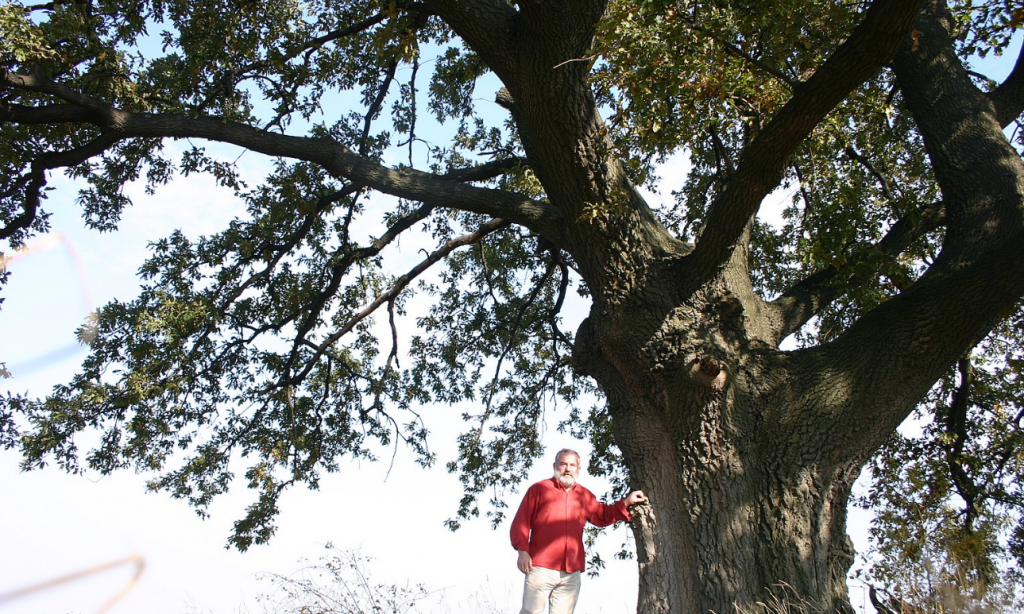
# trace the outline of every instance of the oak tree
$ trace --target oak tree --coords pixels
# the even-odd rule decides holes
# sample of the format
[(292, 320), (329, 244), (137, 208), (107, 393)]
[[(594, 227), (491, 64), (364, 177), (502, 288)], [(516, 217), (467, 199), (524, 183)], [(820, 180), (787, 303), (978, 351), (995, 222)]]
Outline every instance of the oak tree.
[[(417, 408), (428, 403), (475, 402), (451, 466), (465, 482), (458, 518), (479, 515), (484, 489), (513, 486), (542, 451), (538, 434), (548, 403), (570, 408), (564, 425), (595, 442), (597, 472), (622, 467), (627, 480), (652, 498), (632, 522), (640, 572), (640, 613), (754, 610), (780, 584), (824, 611), (850, 612), (845, 579), (854, 556), (845, 525), (852, 484), (862, 468), (924, 399), (948, 427), (938, 445), (976, 527), (986, 501), (1019, 506), (1020, 494), (1004, 476), (1020, 469), (1019, 409), (1012, 389), (998, 403), (972, 391), (972, 349), (1012, 374), (1021, 365), (1016, 327), (1001, 357), (989, 333), (1016, 317), (1024, 290), (1024, 164), (1007, 131), (1024, 109), (1024, 67), (999, 84), (971, 70), (970, 59), (1006, 48), (1023, 15), (1000, 1), (888, 0), (843, 3), (784, 0), (363, 0), (63, 0), (41, 3), (7, 1), (0, 9), (0, 235), (14, 247), (47, 228), (47, 183), (60, 171), (84, 185), (76, 201), (88, 226), (113, 231), (129, 202), (123, 187), (138, 180), (154, 191), (177, 175), (208, 173), (237, 192), (249, 212), (211, 237), (156, 236), (136, 300), (108, 304), (80, 331), (90, 350), (79, 375), (44, 399), (5, 397), (0, 422), (3, 444), (23, 450), (28, 468), (54, 461), (70, 469), (153, 471), (153, 486), (202, 508), (231, 485), (234, 463), (245, 462), (245, 482), (259, 494), (231, 538), (241, 549), (270, 538), (281, 491), (338, 469), (341, 458), (371, 456), (375, 445), (405, 441), (426, 465), (434, 460)], [(274, 170), (257, 186), (244, 185), (235, 162), (215, 156), (213, 143), (273, 158)], [(990, 489), (958, 473), (976, 443), (989, 443), (1003, 466)], [(414, 234), (432, 243), (419, 262), (402, 270), (390, 265), (388, 247)], [(795, 194), (780, 226), (759, 222), (759, 208), (781, 186)], [(574, 290), (589, 300), (589, 315), (575, 331), (565, 330), (559, 313)], [(686, 178), (657, 176), (658, 162), (682, 151), (691, 165)], [(1004, 442), (965, 428), (1001, 411)], [(667, 185), (674, 202), (650, 202), (639, 188)], [(965, 376), (954, 400), (942, 396), (958, 363)], [(98, 433), (95, 449), (79, 451), (76, 434)], [(580, 396), (593, 390), (605, 401), (588, 412)], [(415, 329), (399, 326), (414, 299)], [(450, 131), (425, 131), (430, 116)]]

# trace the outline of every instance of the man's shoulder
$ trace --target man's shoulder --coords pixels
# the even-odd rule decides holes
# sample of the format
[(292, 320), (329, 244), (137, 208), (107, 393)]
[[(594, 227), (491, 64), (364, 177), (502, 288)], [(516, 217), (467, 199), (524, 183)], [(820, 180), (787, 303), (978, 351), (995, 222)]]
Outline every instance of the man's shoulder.
[(555, 480), (552, 478), (546, 478), (532, 484), (529, 488), (529, 490), (540, 490), (555, 489)]
[(577, 482), (574, 487), (574, 490), (578, 496), (588, 497), (596, 499), (596, 496), (588, 489)]

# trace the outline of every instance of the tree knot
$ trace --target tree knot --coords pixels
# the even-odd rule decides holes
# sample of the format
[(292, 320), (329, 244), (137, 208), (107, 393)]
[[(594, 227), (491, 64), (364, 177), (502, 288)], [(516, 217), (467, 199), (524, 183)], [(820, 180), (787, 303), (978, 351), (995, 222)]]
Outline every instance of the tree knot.
[(496, 92), (495, 102), (500, 106), (511, 112), (515, 112), (515, 103), (512, 95), (507, 88), (503, 87)]
[(690, 372), (690, 376), (692, 380), (701, 385), (706, 387), (715, 392), (719, 392), (724, 389), (728, 378), (728, 374), (723, 363), (711, 357), (705, 357), (694, 362)]

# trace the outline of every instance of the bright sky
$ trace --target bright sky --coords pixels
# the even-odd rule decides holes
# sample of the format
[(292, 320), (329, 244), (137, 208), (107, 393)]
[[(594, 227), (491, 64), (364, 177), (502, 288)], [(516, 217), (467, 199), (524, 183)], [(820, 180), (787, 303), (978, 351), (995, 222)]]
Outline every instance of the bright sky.
[[(422, 470), (411, 463), (411, 454), (399, 448), (391, 473), (386, 462), (343, 466), (343, 473), (324, 477), (319, 493), (293, 489), (282, 500), (278, 533), (270, 544), (242, 554), (224, 547), (231, 526), (251, 499), (243, 483), (212, 507), (212, 518), (202, 522), (184, 502), (144, 491), (146, 477), (127, 473), (105, 478), (70, 476), (56, 468), (20, 473), (16, 453), (0, 452), (0, 595), (136, 555), (146, 563), (140, 579), (111, 612), (190, 613), (262, 612), (255, 596), (272, 588), (258, 577), (264, 573), (290, 574), (325, 555), (328, 541), (341, 550), (357, 549), (374, 560), (367, 569), (375, 582), (422, 584), (436, 593), (423, 610), (440, 613), (518, 611), (522, 582), (508, 538), (508, 523), (493, 532), (484, 518), (452, 534), (442, 524), (454, 514), (461, 492), (459, 482), (442, 468), (454, 454), (454, 436), (460, 427), (460, 409), (437, 406), (424, 410), (439, 461), (434, 469)], [(69, 381), (85, 353), (74, 343), (74, 332), (90, 311), (112, 299), (132, 300), (137, 292), (135, 272), (146, 256), (145, 244), (181, 227), (191, 236), (217, 231), (242, 209), (229, 193), (202, 176), (176, 181), (149, 197), (133, 186), (136, 205), (125, 214), (119, 232), (105, 235), (83, 230), (74, 192), (58, 175), (46, 208), (52, 212), (52, 234), (30, 253), (9, 265), (13, 272), (0, 313), (0, 356), (15, 377), (0, 383), (0, 390), (45, 395), (54, 384)], [(130, 564), (0, 604), (2, 614), (93, 613), (129, 583), (136, 568)], [(606, 557), (609, 566), (598, 580), (585, 579), (578, 610), (582, 614), (627, 614), (635, 611), (637, 580), (635, 565)], [(544, 438), (549, 451), (572, 446), (587, 456), (588, 446), (559, 435), (551, 422)], [(240, 164), (250, 179), (269, 169), (268, 160), (247, 153)], [(864, 520), (853, 517), (850, 531), (860, 552), (866, 549)], [(678, 165), (663, 172), (666, 194), (683, 179)], [(622, 528), (604, 540), (604, 551), (611, 554), (626, 537)], [(546, 459), (533, 469), (531, 482), (551, 475)], [(580, 481), (600, 495), (607, 486), (584, 475)], [(850, 596), (859, 610), (864, 599), (853, 590)], [(1015, 54), (1002, 59), (1006, 73)], [(417, 249), (406, 242), (405, 250), (414, 258)], [(520, 495), (512, 494), (513, 511)]]
[[(22, 474), (15, 452), (0, 452), (0, 524), (0, 595), (137, 554), (146, 562), (141, 578), (112, 612), (261, 612), (255, 596), (271, 587), (257, 578), (260, 573), (292, 574), (302, 566), (300, 559), (314, 561), (329, 553), (323, 548), (328, 541), (340, 550), (357, 549), (375, 560), (367, 567), (374, 581), (419, 584), (438, 592), (426, 610), (434, 612), (476, 612), (480, 603), (493, 603), (499, 613), (518, 610), (522, 580), (509, 542), (507, 524), (492, 532), (486, 519), (469, 523), (453, 534), (442, 525), (454, 512), (462, 492), (457, 479), (442, 468), (455, 452), (454, 437), (460, 427), (460, 409), (440, 406), (424, 410), (439, 463), (428, 471), (414, 466), (410, 452), (400, 449), (390, 475), (388, 462), (345, 465), (343, 472), (323, 479), (320, 492), (296, 490), (284, 495), (278, 533), (268, 546), (256, 546), (244, 554), (223, 548), (231, 526), (251, 499), (243, 483), (212, 508), (212, 518), (202, 522), (184, 502), (144, 491), (145, 475), (68, 476), (55, 466)], [(15, 377), (0, 383), (0, 390), (45, 395), (53, 384), (69, 381), (85, 354), (74, 342), (74, 332), (90, 311), (112, 299), (131, 300), (139, 288), (134, 274), (146, 255), (146, 243), (181, 227), (191, 236), (214, 232), (243, 210), (229, 192), (198, 176), (176, 181), (153, 196), (144, 196), (139, 186), (129, 188), (137, 205), (126, 212), (118, 233), (102, 235), (82, 229), (73, 189), (58, 175), (47, 208), (53, 211), (51, 235), (30, 244), (30, 252), (9, 265), (13, 273), (0, 314), (1, 357)], [(0, 605), (3, 613), (95, 612), (130, 580), (136, 566), (130, 564)], [(579, 612), (628, 613), (635, 609), (637, 582), (635, 564), (610, 561), (601, 579), (586, 581)], [(586, 453), (586, 444), (559, 436), (551, 422), (544, 440), (551, 452), (568, 445)], [(248, 153), (241, 165), (254, 178), (269, 168), (267, 160)], [(619, 530), (606, 541), (608, 554), (622, 542), (627, 531)], [(547, 460), (536, 467), (531, 482), (551, 474)], [(585, 477), (580, 481), (602, 495), (607, 485)], [(405, 240), (403, 250), (416, 259), (417, 249)]]

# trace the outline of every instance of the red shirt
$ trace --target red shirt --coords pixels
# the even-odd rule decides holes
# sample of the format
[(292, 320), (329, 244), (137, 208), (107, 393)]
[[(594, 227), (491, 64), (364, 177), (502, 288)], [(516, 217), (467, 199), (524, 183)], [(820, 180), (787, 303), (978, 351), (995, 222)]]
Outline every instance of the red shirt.
[(514, 549), (528, 551), (535, 566), (571, 573), (583, 570), (585, 556), (582, 538), (586, 522), (599, 526), (607, 526), (621, 520), (630, 520), (630, 514), (624, 501), (609, 505), (599, 502), (589, 490), (577, 484), (566, 491), (554, 477), (534, 484), (528, 489), (511, 525), (511, 542)]

